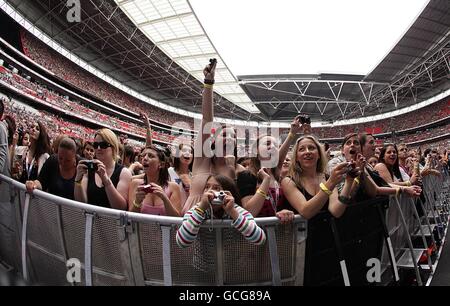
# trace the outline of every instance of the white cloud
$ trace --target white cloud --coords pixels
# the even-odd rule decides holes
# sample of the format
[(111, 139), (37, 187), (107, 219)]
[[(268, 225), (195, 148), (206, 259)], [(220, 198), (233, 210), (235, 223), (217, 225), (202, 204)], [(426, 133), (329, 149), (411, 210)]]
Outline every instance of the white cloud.
[(428, 0), (340, 0), (209, 0), (190, 0), (193, 9), (215, 47), (234, 75), (277, 74), (342, 73), (367, 74), (379, 63), (405, 33), (428, 2)]

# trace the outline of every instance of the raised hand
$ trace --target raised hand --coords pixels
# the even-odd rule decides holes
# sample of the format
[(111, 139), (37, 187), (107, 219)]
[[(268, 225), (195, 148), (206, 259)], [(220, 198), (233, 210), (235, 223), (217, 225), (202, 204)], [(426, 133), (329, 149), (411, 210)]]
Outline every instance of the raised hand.
[(214, 81), (215, 77), (215, 70), (217, 65), (217, 61), (213, 60), (212, 61), (212, 62), (205, 67), (203, 71), (205, 78), (205, 80), (212, 81)]

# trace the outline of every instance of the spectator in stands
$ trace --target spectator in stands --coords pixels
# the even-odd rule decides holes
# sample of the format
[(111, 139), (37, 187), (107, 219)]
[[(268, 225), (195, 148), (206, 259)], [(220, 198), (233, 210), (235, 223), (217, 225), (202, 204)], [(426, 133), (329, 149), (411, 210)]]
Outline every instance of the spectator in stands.
[[(205, 152), (204, 147), (212, 148), (211, 134), (214, 115), (213, 102), (213, 88), (216, 65), (215, 63), (211, 63), (205, 67), (203, 72), (205, 77), (204, 89), (202, 95), (202, 121), (200, 127), (199, 133), (194, 146), (196, 154), (193, 165), (193, 175), (190, 194), (183, 207), (182, 213), (186, 212), (201, 200), (207, 179), (211, 174), (224, 173), (234, 177), (236, 168), (231, 168), (236, 166), (236, 159), (233, 160), (224, 156), (218, 156), (212, 154), (212, 150)], [(226, 145), (231, 137), (233, 142), (236, 138), (234, 129), (225, 129), (221, 132), (224, 133), (225, 137), (221, 136), (222, 144)], [(215, 144), (218, 148), (219, 146)]]
[(318, 236), (322, 237), (331, 235), (329, 224), (321, 221), (324, 215), (331, 214), (336, 217), (340, 217), (345, 212), (346, 206), (341, 202), (340, 197), (350, 197), (350, 190), (354, 181), (354, 177), (347, 175), (341, 194), (339, 195), (336, 187), (344, 177), (347, 170), (348, 163), (344, 161), (334, 167), (329, 178), (325, 179), (325, 171), (327, 163), (326, 153), (323, 148), (315, 138), (311, 136), (300, 137), (294, 147), (293, 154), (293, 161), (289, 170), (288, 176), (284, 178), (281, 184), (287, 202), (284, 203), (284, 208), (297, 212), (308, 219), (308, 236), (306, 241), (304, 286), (318, 285), (314, 281), (316, 273), (320, 273), (323, 262), (313, 257), (318, 252), (323, 251), (321, 242), (314, 242), (309, 238)]
[(181, 217), (181, 210), (182, 206), (179, 186), (175, 183), (170, 181), (168, 170), (168, 164), (170, 157), (169, 150), (158, 145), (154, 144), (146, 147), (142, 153), (141, 160), (145, 173), (142, 178), (134, 178), (130, 184), (129, 197), (129, 211), (138, 212), (148, 214), (168, 216)]
[(55, 137), (52, 143), (52, 151), (55, 155), (56, 154), (58, 153), (59, 145), (62, 140), (63, 139), (68, 136), (63, 135), (59, 135)]
[(6, 122), (2, 120), (4, 112), (4, 105), (3, 100), (0, 100), (0, 156), (0, 174), (10, 177), (11, 176), (10, 161), (8, 142), (8, 127)]
[(15, 153), (15, 149), (17, 144), (18, 139), (18, 135), (16, 132), (16, 124), (15, 120), (12, 116), (8, 115), (6, 115), (3, 120), (6, 125), (8, 134), (8, 150), (9, 166), (12, 170)]
[(342, 197), (342, 200), (346, 200), (353, 203), (369, 198), (376, 197), (376, 185), (370, 180), (365, 179), (367, 175), (366, 166), (367, 162), (363, 154), (361, 154), (361, 146), (358, 134), (354, 133), (347, 134), (342, 142), (341, 151), (342, 155), (338, 156), (329, 161), (327, 167), (327, 174), (330, 175), (335, 167), (347, 161), (348, 168), (341, 181), (337, 186), (338, 193), (341, 194), (348, 175), (354, 177), (353, 185), (350, 192), (350, 197)]
[(82, 152), (82, 158), (88, 160), (93, 160), (94, 158), (95, 150), (93, 146), (93, 143), (89, 141), (85, 141), (84, 144)]
[(193, 153), (193, 149), (190, 145), (186, 144), (179, 144), (174, 153), (173, 163), (174, 165), (168, 169), (171, 181), (179, 185), (181, 198), (181, 202), (183, 206), (189, 194), (192, 178), (192, 167), (194, 154)]
[(259, 136), (254, 145), (253, 151), (256, 152), (256, 157), (252, 157), (249, 169), (240, 173), (237, 181), (242, 199), (243, 207), (247, 209), (253, 215), (257, 217), (265, 217), (278, 215), (281, 219), (285, 212), (284, 210), (278, 213), (279, 207), (282, 203), (283, 191), (278, 183), (281, 170), (290, 146), (298, 133), (303, 130), (305, 134), (310, 134), (311, 128), (309, 124), (300, 125), (300, 121), (297, 117), (291, 124), (291, 128), (289, 133), (280, 149), (278, 149), (278, 142), (274, 137), (266, 135)]
[(401, 143), (398, 146), (398, 154), (399, 152), (398, 158), (400, 171), (403, 172), (401, 176), (406, 177), (406, 175), (411, 176), (411, 173), (409, 167), (407, 167), (406, 159), (408, 158), (408, 149), (406, 145), (407, 144)]
[[(344, 179), (344, 175), (347, 171), (348, 163), (344, 161), (338, 164), (330, 173), (330, 176), (327, 181), (324, 173), (326, 168), (327, 160), (326, 154), (319, 142), (312, 136), (304, 136), (298, 139), (293, 151), (293, 158), (295, 154), (295, 159), (291, 164), (289, 171), (288, 176), (283, 179), (282, 186), (284, 194), (288, 202), (287, 208), (296, 211), (306, 218), (313, 218), (320, 210), (329, 210), (334, 216), (339, 217), (344, 213), (345, 207), (338, 198), (338, 193), (335, 187)], [(342, 189), (341, 196), (349, 196), (351, 187), (355, 178), (356, 177), (347, 175), (344, 185)]]
[(250, 166), (251, 159), (248, 157), (242, 157), (238, 159), (237, 163), (241, 165), (241, 166), (245, 168), (245, 170), (248, 170), (249, 164)]
[(375, 170), (377, 170), (382, 178), (388, 183), (401, 186), (410, 186), (418, 182), (418, 178), (415, 174), (410, 180), (406, 173), (402, 173), (399, 166), (398, 153), (397, 148), (395, 144), (387, 144), (381, 149), (379, 161), (381, 161), (375, 166)]
[(49, 158), (51, 151), (50, 143), (50, 139), (48, 135), (45, 127), (41, 121), (37, 121), (37, 122), (31, 125), (30, 132), (30, 143), (29, 147), (27, 151), (23, 156), (23, 161), (22, 172), (20, 178), (20, 182), (24, 183), (30, 180), (36, 180), (38, 177), (45, 161)]
[(26, 187), (28, 192), (32, 193), (34, 189), (39, 189), (58, 196), (69, 199), (74, 200), (74, 184), (76, 173), (77, 162), (76, 153), (76, 145), (74, 140), (66, 136), (64, 136), (59, 140), (57, 153), (48, 158), (44, 164), (37, 180), (26, 182)]
[(292, 156), (292, 152), (289, 152), (286, 157), (282, 165), (282, 168), (280, 172), (280, 176), (279, 181), (281, 182), (288, 174), (291, 163)]
[(135, 160), (134, 149), (132, 146), (128, 145), (124, 145), (123, 156), (122, 161), (123, 159), (123, 165), (128, 168), (130, 167), (132, 163), (134, 163)]
[(373, 156), (369, 158), (368, 161), (368, 165), (370, 165), (373, 169), (376, 165), (377, 163), (378, 165), (378, 161), (379, 162), (377, 157)]
[(417, 186), (404, 187), (392, 186), (387, 183), (380, 175), (375, 169), (375, 167), (378, 163), (378, 159), (374, 156), (375, 150), (375, 137), (371, 134), (361, 133), (359, 139), (361, 145), (361, 149), (365, 158), (369, 160), (369, 161), (365, 168), (365, 172), (369, 175), (364, 178), (368, 181), (368, 183), (374, 186), (377, 195), (397, 195), (401, 192), (405, 192), (407, 194), (411, 196), (419, 196), (421, 192), (421, 188)]
[[(228, 177), (221, 175), (211, 175), (207, 180), (201, 200), (184, 215), (183, 222), (176, 235), (177, 244), (181, 247), (186, 247), (192, 244), (197, 237), (201, 224), (208, 219), (233, 219), (232, 224), (248, 241), (257, 245), (265, 244), (266, 238), (265, 232), (256, 224), (253, 217), (250, 213), (240, 206), (240, 197), (235, 183)], [(223, 198), (216, 197), (215, 193), (218, 193), (222, 191), (224, 195)]]
[(97, 158), (90, 163), (86, 161), (81, 161), (78, 163), (75, 184), (74, 195), (76, 200), (82, 202), (94, 205), (123, 210), (127, 210), (128, 190), (131, 179), (131, 174), (128, 169), (117, 163), (118, 149), (119, 145), (117, 136), (110, 129), (101, 129), (96, 132), (93, 145), (95, 150), (95, 157)]

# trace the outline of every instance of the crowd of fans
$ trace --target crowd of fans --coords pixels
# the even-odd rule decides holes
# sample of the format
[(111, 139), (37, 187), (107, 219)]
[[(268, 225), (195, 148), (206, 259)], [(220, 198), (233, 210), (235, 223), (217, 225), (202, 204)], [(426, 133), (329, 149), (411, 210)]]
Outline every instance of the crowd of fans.
[(193, 119), (155, 107), (149, 104), (146, 104), (112, 86), (81, 68), (50, 48), (32, 35), (25, 31), (21, 31), (21, 37), (23, 48), (25, 55), (55, 74), (59, 78), (66, 81), (80, 89), (83, 89), (90, 94), (101, 99), (121, 106), (138, 114), (145, 112), (146, 113), (152, 114), (152, 119), (159, 122), (170, 125), (176, 122), (187, 122), (192, 128), (193, 124)]
[[(379, 196), (398, 196), (419, 197), (422, 193), (421, 178), (430, 175), (441, 177), (448, 174), (448, 147), (441, 149), (428, 145), (416, 151), (399, 142), (379, 145), (372, 134), (351, 132), (344, 137), (337, 152), (332, 153), (330, 148), (319, 142), (310, 125), (299, 117), (293, 118), (288, 135), (282, 140), (269, 134), (262, 134), (248, 144), (253, 156), (238, 157), (238, 140), (235, 128), (226, 126), (207, 132), (200, 130), (193, 146), (191, 140), (164, 147), (154, 143), (155, 135), (151, 129), (148, 119), (144, 114), (142, 127), (129, 126), (130, 131), (140, 128), (146, 144), (131, 143), (122, 135), (115, 134), (111, 129), (103, 128), (94, 131), (79, 124), (70, 123), (52, 114), (36, 111), (27, 106), (2, 99), (0, 107), (0, 115), (6, 114), (0, 126), (1, 156), (9, 156), (0, 160), (0, 171), (25, 184), (28, 192), (38, 189), (66, 198), (99, 206), (147, 214), (183, 217), (184, 221), (177, 231), (176, 240), (179, 247), (187, 247), (195, 241), (201, 224), (208, 219), (233, 219), (232, 225), (250, 242), (260, 246), (266, 242), (265, 230), (255, 223), (254, 217), (278, 217), (281, 223), (291, 223), (296, 213), (309, 219), (305, 266), (305, 285), (318, 285), (317, 275), (324, 276), (323, 262), (313, 256), (323, 247), (319, 244), (310, 244), (316, 233), (324, 233), (320, 220), (325, 213), (339, 219), (345, 215), (348, 205)], [(111, 126), (124, 130), (119, 119), (105, 115), (69, 100), (36, 83), (3, 69), (2, 80), (26, 93), (65, 110), (75, 111), (97, 121), (105, 121)], [(213, 90), (215, 67), (213, 63), (204, 68), (205, 81), (202, 97), (202, 128), (213, 122)], [(436, 128), (436, 134), (444, 131), (448, 126)]]
[[(36, 82), (34, 82), (30, 79), (13, 72), (4, 67), (0, 67), (0, 79), (10, 85), (24, 93), (42, 101), (45, 101), (58, 109), (70, 112), (76, 116), (83, 115), (83, 117), (88, 118), (95, 122), (100, 122), (107, 127), (124, 132), (138, 135), (144, 138), (146, 132), (144, 128), (134, 123), (124, 121), (110, 115), (104, 114), (98, 111), (91, 109), (77, 101), (73, 101), (51, 90), (47, 89), (45, 85), (41, 85)], [(175, 137), (168, 132), (164, 132), (162, 129), (158, 131), (153, 131), (153, 137), (157, 140), (168, 143), (174, 142)], [(183, 138), (183, 135), (177, 135), (178, 138)]]
[[(147, 113), (152, 120), (170, 125), (176, 122), (186, 122), (189, 126), (193, 127), (193, 119), (173, 113), (145, 104), (133, 97), (117, 89), (89, 73), (54, 51), (30, 34), (26, 32), (22, 32), (22, 41), (24, 52), (27, 56), (54, 73), (59, 77), (75, 86), (86, 90), (93, 95), (101, 99), (111, 102), (124, 108), (132, 110), (137, 113)], [(375, 134), (386, 133), (408, 129), (427, 124), (450, 116), (450, 100), (444, 100), (416, 111), (421, 115), (412, 117), (411, 113), (398, 116), (393, 119), (385, 119), (368, 123), (343, 126), (338, 128), (332, 127), (323, 127), (313, 128), (313, 133), (322, 139), (329, 138), (341, 138), (354, 131), (361, 132), (369, 132)]]

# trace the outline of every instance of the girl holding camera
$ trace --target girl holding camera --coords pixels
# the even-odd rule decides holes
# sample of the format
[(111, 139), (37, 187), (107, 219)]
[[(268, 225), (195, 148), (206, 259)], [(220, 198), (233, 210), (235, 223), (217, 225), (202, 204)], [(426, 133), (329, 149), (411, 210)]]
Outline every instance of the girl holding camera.
[(119, 145), (117, 137), (111, 130), (104, 128), (96, 132), (93, 146), (95, 150), (95, 160), (89, 161), (83, 160), (78, 163), (74, 191), (75, 200), (86, 203), (103, 207), (125, 210), (127, 209), (128, 190), (131, 179), (131, 175), (130, 171), (118, 163), (118, 154)]
[(207, 180), (203, 194), (199, 203), (192, 208), (184, 215), (183, 222), (176, 235), (177, 244), (181, 247), (186, 247), (192, 244), (195, 240), (200, 229), (200, 225), (207, 219), (222, 219), (229, 218), (233, 220), (232, 224), (248, 241), (260, 246), (265, 243), (266, 237), (265, 233), (256, 223), (252, 215), (246, 210), (238, 205), (240, 202), (240, 197), (235, 183), (228, 177), (221, 175), (211, 175)]
[(131, 182), (129, 190), (129, 211), (148, 214), (170, 216), (177, 217), (181, 217), (181, 198), (179, 186), (175, 183), (170, 181), (168, 170), (169, 162), (169, 155), (166, 148), (154, 144), (146, 146), (141, 154), (141, 160), (145, 173), (143, 177), (136, 177)]

